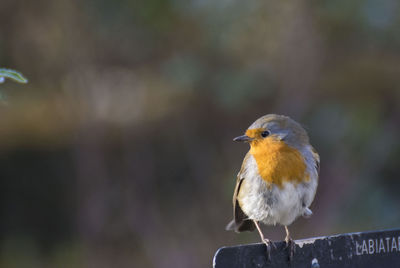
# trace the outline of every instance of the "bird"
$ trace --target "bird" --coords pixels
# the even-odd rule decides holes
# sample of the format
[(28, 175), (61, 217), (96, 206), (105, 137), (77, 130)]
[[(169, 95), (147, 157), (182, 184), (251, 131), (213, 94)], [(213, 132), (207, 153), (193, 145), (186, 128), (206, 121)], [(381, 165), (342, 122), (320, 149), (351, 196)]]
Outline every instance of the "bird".
[(270, 256), (271, 246), (275, 247), (271, 240), (265, 237), (260, 227), (260, 222), (269, 225), (281, 225), (285, 227), (286, 235), (285, 239), (286, 245), (289, 250), (289, 258), (292, 259), (295, 251), (295, 244), (290, 235), (288, 227), (300, 216), (307, 218), (313, 214), (310, 207), (317, 190), (320, 165), (320, 156), (310, 143), (307, 132), (299, 123), (287, 116), (274, 114), (268, 114), (259, 118), (245, 131), (245, 135), (234, 138), (233, 141), (249, 143), (250, 149), (245, 156), (240, 170), (237, 176), (236, 185), (233, 196), (233, 220), (226, 226), (226, 230), (232, 230), (238, 232), (258, 230), (262, 242), (266, 244), (269, 258)]

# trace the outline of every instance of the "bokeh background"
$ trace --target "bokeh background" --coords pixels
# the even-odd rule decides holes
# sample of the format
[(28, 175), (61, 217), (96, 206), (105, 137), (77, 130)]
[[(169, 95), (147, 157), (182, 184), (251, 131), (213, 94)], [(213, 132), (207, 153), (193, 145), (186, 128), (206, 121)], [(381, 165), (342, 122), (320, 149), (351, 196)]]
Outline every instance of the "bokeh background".
[[(300, 219), (291, 226), (294, 239), (348, 232), (400, 227), (400, 3), (395, 0), (282, 1), (196, 0), (42, 0), (33, 1), (0, 0), (0, 66), (19, 70), (30, 80), (26, 86), (8, 81), (0, 86), (0, 90), (7, 98), (0, 107), (0, 267), (211, 267), (214, 252), (221, 246), (260, 241), (257, 233), (234, 234), (223, 229), (232, 216), (231, 198), (238, 170), (248, 147), (244, 144), (233, 143), (232, 138), (241, 134), (257, 117), (270, 113), (287, 114), (304, 125), (321, 157), (320, 186), (313, 206), (314, 215), (310, 220)], [(283, 240), (284, 227), (264, 227), (265, 234), (274, 240)]]

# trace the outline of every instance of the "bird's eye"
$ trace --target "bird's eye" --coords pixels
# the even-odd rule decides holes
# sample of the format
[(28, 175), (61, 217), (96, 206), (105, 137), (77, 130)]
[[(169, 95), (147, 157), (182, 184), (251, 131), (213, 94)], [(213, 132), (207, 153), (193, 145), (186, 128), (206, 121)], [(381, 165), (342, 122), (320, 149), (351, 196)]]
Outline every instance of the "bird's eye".
[(262, 133), (261, 131), (261, 136), (265, 138), (266, 137), (271, 133), (268, 131), (263, 131)]

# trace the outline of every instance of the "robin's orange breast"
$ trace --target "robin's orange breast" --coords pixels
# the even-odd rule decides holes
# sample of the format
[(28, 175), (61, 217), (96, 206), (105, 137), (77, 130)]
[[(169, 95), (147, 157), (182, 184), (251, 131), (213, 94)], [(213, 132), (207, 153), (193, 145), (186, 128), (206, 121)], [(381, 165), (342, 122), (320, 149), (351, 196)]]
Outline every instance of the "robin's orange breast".
[(272, 136), (270, 137), (252, 142), (250, 152), (253, 156), (257, 164), (258, 171), (263, 180), (267, 182), (269, 187), (273, 183), (282, 189), (284, 182), (291, 182), (296, 184), (310, 180), (310, 176), (306, 170), (306, 165), (305, 160), (301, 153), (296, 149), (289, 146), (283, 141), (278, 140)]

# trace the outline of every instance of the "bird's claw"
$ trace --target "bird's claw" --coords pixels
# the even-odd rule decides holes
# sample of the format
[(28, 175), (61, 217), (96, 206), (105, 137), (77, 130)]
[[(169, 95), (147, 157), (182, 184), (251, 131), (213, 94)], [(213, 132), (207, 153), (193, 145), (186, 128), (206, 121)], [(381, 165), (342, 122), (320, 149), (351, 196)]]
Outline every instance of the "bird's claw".
[(271, 258), (271, 247), (274, 247), (272, 248), (277, 249), (275, 245), (271, 240), (265, 238), (261, 241), (266, 245), (266, 249), (268, 258), (269, 261)]
[(291, 262), (293, 259), (294, 254), (296, 250), (296, 245), (293, 239), (289, 238), (287, 238), (285, 239), (286, 245), (286, 247), (289, 251), (289, 261)]

